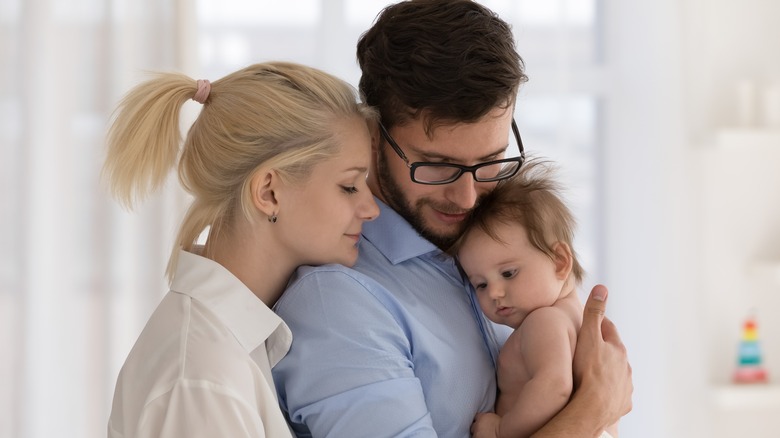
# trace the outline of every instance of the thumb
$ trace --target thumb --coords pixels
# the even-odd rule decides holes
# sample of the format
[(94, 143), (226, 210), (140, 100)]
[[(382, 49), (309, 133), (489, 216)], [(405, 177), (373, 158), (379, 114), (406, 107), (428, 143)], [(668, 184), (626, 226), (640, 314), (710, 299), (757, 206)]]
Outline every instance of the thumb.
[(581, 333), (592, 333), (601, 337), (601, 328), (605, 313), (608, 290), (604, 285), (596, 285), (592, 290), (585, 305), (582, 324)]

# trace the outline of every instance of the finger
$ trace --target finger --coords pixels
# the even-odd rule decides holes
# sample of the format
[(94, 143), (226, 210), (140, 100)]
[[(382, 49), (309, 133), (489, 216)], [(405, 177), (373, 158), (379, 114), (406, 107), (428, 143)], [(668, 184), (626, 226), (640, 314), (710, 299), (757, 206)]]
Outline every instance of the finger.
[(475, 433), (475, 427), (476, 429), (477, 420), (485, 413), (482, 413), (478, 412), (475, 416), (475, 417), (470, 427), (470, 431), (472, 435)]
[(601, 323), (601, 327), (602, 335), (604, 340), (611, 343), (622, 344), (622, 342), (616, 326), (610, 319), (605, 317)]
[(627, 350), (621, 339), (616, 326), (610, 319), (605, 317), (602, 322), (601, 327), (602, 337), (605, 342), (611, 345), (616, 348), (620, 351), (625, 355), (627, 354)]
[(591, 336), (597, 336), (601, 338), (602, 323), (605, 314), (608, 291), (606, 287), (602, 285), (596, 285), (592, 290), (585, 305), (581, 331), (581, 335), (587, 333), (591, 333)]

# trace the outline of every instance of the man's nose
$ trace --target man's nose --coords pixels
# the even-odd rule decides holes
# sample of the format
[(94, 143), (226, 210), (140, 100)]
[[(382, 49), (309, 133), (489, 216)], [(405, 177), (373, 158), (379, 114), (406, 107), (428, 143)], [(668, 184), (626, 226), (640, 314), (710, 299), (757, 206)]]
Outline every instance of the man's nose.
[(456, 205), (463, 210), (469, 210), (474, 207), (479, 195), (477, 184), (482, 184), (475, 181), (475, 180), (472, 174), (468, 172), (464, 172), (457, 180), (447, 185), (448, 190), (447, 195), (448, 200)]

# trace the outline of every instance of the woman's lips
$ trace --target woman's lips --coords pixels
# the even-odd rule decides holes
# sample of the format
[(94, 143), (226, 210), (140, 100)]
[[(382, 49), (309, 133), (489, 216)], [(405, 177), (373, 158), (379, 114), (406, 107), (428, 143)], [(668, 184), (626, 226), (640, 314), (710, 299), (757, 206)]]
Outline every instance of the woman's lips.
[(345, 234), (345, 236), (353, 240), (355, 243), (356, 244), (358, 243), (361, 235), (360, 233), (356, 234)]

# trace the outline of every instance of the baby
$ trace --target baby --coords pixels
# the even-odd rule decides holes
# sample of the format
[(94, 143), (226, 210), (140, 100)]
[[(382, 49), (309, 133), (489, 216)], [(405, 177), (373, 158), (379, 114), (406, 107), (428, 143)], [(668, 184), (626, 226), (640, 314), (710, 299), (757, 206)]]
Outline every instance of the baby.
[[(468, 221), (464, 233), (451, 249), (474, 288), (482, 310), (491, 321), (512, 327), (514, 331), (507, 340), (498, 356), (497, 375), (499, 392), (494, 413), (478, 413), (472, 429), (473, 437), (528, 437), (539, 429), (568, 403), (573, 387), (572, 360), (584, 309), (576, 291), (582, 280), (583, 271), (572, 248), (574, 218), (560, 197), (558, 185), (551, 177), (551, 168), (541, 161), (528, 161), (515, 177), (503, 181), (481, 202)], [(602, 436), (617, 435), (617, 425), (613, 425)]]

